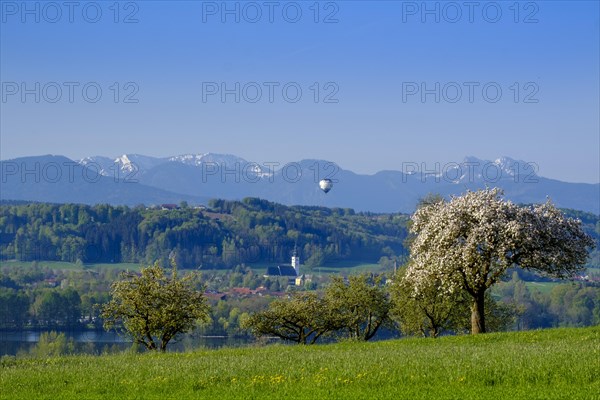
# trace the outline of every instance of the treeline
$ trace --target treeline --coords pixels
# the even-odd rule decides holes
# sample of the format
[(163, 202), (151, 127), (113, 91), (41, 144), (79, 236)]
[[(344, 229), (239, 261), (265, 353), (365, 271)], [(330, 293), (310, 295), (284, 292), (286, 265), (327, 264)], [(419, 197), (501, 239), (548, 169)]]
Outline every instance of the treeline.
[(119, 271), (110, 269), (106, 269), (99, 272), (88, 270), (55, 270), (38, 266), (34, 261), (31, 266), (19, 268), (2, 267), (0, 273), (0, 329), (68, 329), (101, 328), (101, 322), (98, 318), (99, 312), (96, 305), (106, 302), (110, 296), (110, 283), (118, 277)]
[[(279, 299), (269, 304), (268, 308), (247, 316), (238, 309), (230, 315), (239, 318), (241, 325), (257, 336), (268, 335), (303, 344), (312, 344), (327, 337), (334, 338), (345, 337), (356, 340), (369, 340), (385, 330), (387, 335), (437, 337), (443, 334), (465, 334), (471, 332), (470, 304), (467, 297), (461, 294), (445, 296), (422, 292), (415, 296), (413, 289), (405, 285), (402, 272), (391, 281), (380, 275), (367, 274), (351, 276), (347, 280), (335, 275), (328, 286), (321, 292), (299, 292), (287, 299)], [(502, 282), (494, 291), (485, 297), (487, 326), (488, 332), (557, 327), (581, 327), (600, 324), (600, 283), (576, 282), (557, 284), (548, 291), (530, 291), (515, 270), (510, 280)]]
[(600, 324), (600, 282), (569, 282), (553, 285), (551, 289), (543, 291), (529, 288), (526, 282), (520, 279), (519, 275), (515, 270), (510, 280), (499, 283), (493, 290), (495, 297), (502, 303), (512, 305), (515, 318), (512, 328), (516, 330), (524, 330), (544, 328), (573, 326), (578, 327), (596, 325)]
[[(118, 268), (70, 269), (56, 269), (40, 266), (35, 260), (31, 265), (13, 266), (0, 265), (0, 329), (76, 329), (101, 329), (102, 323), (99, 306), (110, 299), (110, 285), (117, 279), (122, 271)], [(243, 288), (256, 289), (261, 286), (265, 292), (266, 296), (238, 297), (229, 297), (224, 302), (218, 295), (208, 301), (214, 306), (212, 315), (213, 321), (199, 330), (206, 335), (242, 335), (238, 320), (239, 314), (247, 313), (261, 309), (270, 301), (272, 293), (281, 293), (288, 290), (288, 278), (266, 277), (262, 274), (244, 266), (238, 266), (230, 270), (210, 271), (201, 274), (200, 283), (206, 287), (207, 292), (221, 295), (233, 288)], [(313, 289), (327, 278), (316, 277), (300, 289)]]
[(390, 256), (404, 254), (403, 242), (407, 235), (406, 226), (408, 216), (400, 214), (379, 215), (366, 213), (356, 213), (351, 209), (332, 209), (317, 207), (285, 206), (254, 198), (247, 198), (242, 201), (213, 200), (207, 209), (190, 208), (185, 203), (176, 209), (164, 210), (141, 206), (133, 208), (107, 205), (48, 204), (0, 205), (0, 255), (4, 260), (13, 259), (24, 261), (46, 260), (89, 263), (151, 263), (158, 259), (166, 265), (173, 257), (181, 268), (229, 268), (243, 263), (264, 262), (287, 262), (296, 245), (305, 266), (315, 266), (331, 260), (376, 261), (383, 255)]
[[(110, 284), (118, 278), (119, 271), (115, 269), (87, 270), (55, 270), (40, 267), (35, 265), (22, 268), (1, 268), (0, 274), (0, 329), (102, 329), (99, 304), (105, 304), (110, 298)], [(491, 330), (524, 330), (542, 328), (572, 326), (587, 326), (600, 324), (600, 284), (592, 282), (538, 283), (539, 291), (521, 278), (527, 278), (526, 271), (514, 271), (511, 276), (493, 288), (491, 299), (496, 306), (491, 308), (498, 320)], [(228, 288), (241, 286), (252, 287), (263, 286), (268, 289), (264, 296), (237, 297), (209, 300), (211, 307), (210, 322), (199, 328), (199, 333), (206, 335), (245, 335), (249, 332), (241, 325), (253, 313), (264, 310), (273, 299), (271, 292), (287, 289), (286, 279), (278, 281), (258, 274), (247, 268), (237, 267), (232, 270), (220, 273), (202, 274), (201, 282), (210, 291), (223, 291)], [(428, 320), (413, 303), (408, 303), (409, 314), (405, 309), (399, 312), (400, 329), (404, 334), (431, 335), (433, 330)], [(468, 331), (468, 304), (450, 304), (448, 309), (458, 317), (442, 316), (436, 333)], [(385, 333), (389, 335), (395, 328), (383, 326)], [(385, 290), (393, 291), (394, 285), (384, 285)], [(447, 304), (437, 304), (438, 312)], [(395, 292), (396, 300), (400, 299), (402, 293)], [(332, 296), (338, 300), (342, 296)]]

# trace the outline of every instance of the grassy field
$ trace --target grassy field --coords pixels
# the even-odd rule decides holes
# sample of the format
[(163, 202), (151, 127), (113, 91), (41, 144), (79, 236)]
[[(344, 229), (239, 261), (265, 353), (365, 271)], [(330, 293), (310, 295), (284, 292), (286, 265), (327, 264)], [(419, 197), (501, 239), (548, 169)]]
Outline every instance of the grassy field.
[[(301, 272), (318, 276), (318, 275), (341, 274), (347, 275), (350, 274), (357, 274), (363, 272), (384, 272), (384, 270), (380, 264), (374, 263), (364, 263), (349, 261), (342, 261), (324, 265), (319, 267), (315, 267), (309, 270), (307, 266), (301, 266), (302, 270)], [(258, 263), (254, 264), (247, 264), (255, 273), (263, 274), (266, 270), (268, 265), (275, 265), (278, 263)]]
[[(356, 274), (364, 272), (385, 272), (385, 270), (380, 264), (374, 263), (360, 263), (349, 261), (339, 261), (341, 262), (336, 262), (319, 267), (314, 268), (313, 271), (314, 274), (322, 273), (325, 274), (342, 274), (346, 275), (351, 274)], [(391, 270), (386, 272), (392, 272)]]
[(45, 359), (3, 359), (0, 372), (0, 398), (5, 399), (232, 399), (431, 399), (598, 399), (600, 391), (600, 327), (546, 330), (431, 339), (406, 339), (369, 343), (345, 343), (311, 346), (280, 345), (161, 354), (127, 354), (100, 356), (73, 356)]
[[(87, 263), (83, 265), (85, 269), (94, 270), (106, 269), (127, 270), (139, 270), (141, 265), (134, 263)], [(37, 265), (42, 268), (47, 268), (57, 270), (84, 270), (75, 263), (59, 261), (37, 261)], [(30, 261), (0, 261), (0, 267), (17, 268), (30, 267), (33, 263)]]
[(542, 293), (547, 293), (551, 291), (554, 287), (560, 284), (564, 284), (567, 282), (526, 282), (525, 284), (527, 288), (531, 291), (538, 291)]
[[(354, 274), (367, 271), (374, 272), (383, 272), (382, 266), (378, 264), (360, 263), (348, 261), (343, 261), (336, 263), (320, 267), (314, 268), (311, 273), (316, 274), (331, 274), (333, 273)], [(94, 270), (108, 269), (125, 270), (140, 270), (140, 264), (132, 263), (86, 263), (83, 268)], [(37, 261), (38, 267), (60, 270), (81, 270), (82, 268), (74, 263), (59, 261)], [(16, 268), (31, 267), (32, 261), (20, 261), (10, 260), (10, 261), (0, 261), (0, 267)], [(247, 265), (256, 273), (263, 274), (266, 270), (268, 265), (273, 265), (277, 263), (257, 263)], [(224, 274), (230, 271), (230, 269), (206, 269), (202, 272), (208, 272), (220, 274)]]

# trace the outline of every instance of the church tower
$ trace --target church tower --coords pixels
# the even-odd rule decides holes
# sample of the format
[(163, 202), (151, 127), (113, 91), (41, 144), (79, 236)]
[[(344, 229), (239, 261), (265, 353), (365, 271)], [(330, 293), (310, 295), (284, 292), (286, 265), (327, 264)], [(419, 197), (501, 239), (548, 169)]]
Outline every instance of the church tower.
[(295, 246), (294, 251), (291, 260), (291, 264), (293, 268), (294, 268), (296, 272), (296, 276), (300, 276), (300, 259), (298, 255), (296, 247)]

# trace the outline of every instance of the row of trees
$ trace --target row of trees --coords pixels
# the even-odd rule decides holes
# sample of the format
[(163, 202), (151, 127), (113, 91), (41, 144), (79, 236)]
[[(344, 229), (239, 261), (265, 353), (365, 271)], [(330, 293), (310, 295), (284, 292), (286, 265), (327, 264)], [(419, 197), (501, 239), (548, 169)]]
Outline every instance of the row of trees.
[[(516, 312), (516, 318), (513, 328), (519, 330), (523, 330), (564, 326), (588, 326), (600, 324), (600, 283), (579, 282), (561, 283), (548, 283), (543, 291), (536, 289), (541, 284), (522, 281), (515, 270), (510, 280), (501, 282), (493, 288), (494, 295), (502, 302), (511, 305)], [(528, 285), (534, 289), (530, 290)], [(546, 289), (550, 286), (550, 290)]]
[[(269, 303), (264, 310), (248, 313), (237, 308), (218, 310), (225, 303), (221, 302), (212, 311), (202, 294), (204, 288), (191, 273), (179, 279), (175, 268), (170, 275), (157, 265), (142, 270), (141, 275), (124, 273), (121, 279), (113, 284), (112, 300), (104, 305), (102, 315), (107, 329), (117, 328), (128, 334), (134, 341), (150, 350), (165, 350), (169, 342), (178, 335), (207, 323), (212, 326), (217, 319), (225, 325), (233, 318), (234, 323), (257, 336), (273, 336), (301, 344), (313, 344), (323, 338), (332, 339), (347, 338), (353, 340), (368, 341), (384, 329), (389, 333), (399, 330), (403, 335), (437, 337), (443, 333), (466, 333), (472, 330), (470, 318), (470, 301), (467, 292), (454, 296), (441, 296), (435, 292), (414, 294), (404, 268), (392, 282), (381, 276), (366, 273), (349, 277), (333, 276), (329, 285), (323, 292), (294, 292), (287, 298), (277, 299)], [(488, 331), (509, 330), (524, 313), (515, 303), (498, 301), (487, 293), (485, 300), (485, 315)], [(588, 299), (595, 302), (593, 323), (600, 323), (600, 288), (587, 288), (593, 292)], [(504, 283), (503, 293), (524, 291), (518, 287), (523, 282), (514, 277), (511, 281)], [(585, 298), (589, 290), (585, 289), (579, 294), (558, 298), (553, 306), (561, 307), (559, 312), (564, 310), (564, 301), (576, 297)], [(557, 286), (557, 293), (564, 290)]]
[(13, 328), (20, 329), (26, 326), (40, 328), (74, 328), (82, 326), (83, 312), (81, 297), (77, 291), (71, 288), (63, 290), (57, 289), (47, 289), (34, 291), (29, 297), (25, 292), (12, 289), (0, 288), (0, 322), (0, 329)]
[[(348, 284), (340, 277), (334, 277), (322, 297), (314, 292), (297, 293), (289, 300), (276, 300), (270, 303), (267, 310), (255, 313), (241, 321), (241, 326), (258, 335), (267, 334), (304, 344), (315, 343), (321, 336), (340, 331), (352, 339), (367, 340), (373, 338), (380, 328), (391, 323), (390, 312), (392, 305), (382, 278), (366, 274), (350, 277)], [(143, 268), (140, 275), (123, 273), (121, 278), (112, 285), (112, 300), (103, 306), (102, 315), (106, 329), (120, 328), (136, 342), (150, 350), (165, 351), (169, 342), (178, 335), (197, 327), (202, 323), (210, 321), (210, 310), (204, 295), (204, 287), (197, 281), (197, 275), (190, 273), (179, 279), (175, 266), (169, 274), (156, 263), (153, 267)]]
[(108, 302), (110, 283), (118, 278), (118, 271), (107, 268), (96, 271), (84, 269), (54, 269), (39, 266), (37, 262), (33, 262), (30, 266), (3, 266), (0, 271), (0, 329), (21, 329), (25, 328), (44, 329), (81, 329), (92, 323), (97, 323), (98, 311), (94, 304)]
[[(92, 326), (99, 328), (103, 325), (98, 305), (109, 301), (110, 282), (119, 277), (113, 271), (95, 274), (72, 271), (60, 275), (59, 280), (68, 281), (70, 285), (64, 288), (13, 288), (39, 274), (42, 278), (50, 273), (30, 267), (23, 274), (21, 269), (10, 271), (19, 272), (20, 279), (0, 279), (0, 329), (86, 329)], [(492, 297), (496, 301), (486, 303), (486, 323), (489, 330), (496, 331), (506, 326), (510, 329), (531, 329), (564, 326), (588, 326), (600, 323), (600, 285), (589, 282), (573, 282), (567, 283), (549, 282), (543, 283), (525, 282), (518, 276), (521, 271), (513, 270), (511, 280), (503, 280), (492, 288)], [(468, 332), (470, 328), (470, 302), (468, 296), (449, 296), (434, 292), (413, 297), (412, 287), (402, 278), (406, 269), (401, 269), (391, 285), (386, 283), (385, 287), (397, 310), (391, 313), (396, 327), (405, 335), (436, 336), (444, 332)], [(198, 327), (198, 333), (205, 335), (247, 335), (248, 331), (241, 324), (253, 314), (266, 309), (273, 298), (267, 292), (265, 296), (230, 297), (225, 300), (208, 300), (211, 305), (210, 320)], [(254, 282), (255, 275), (243, 268), (222, 274), (202, 274), (200, 280), (207, 290), (217, 290), (239, 285)], [(287, 282), (260, 278), (272, 289), (284, 290)], [(384, 325), (383, 335), (389, 334), (389, 329)], [(508, 311), (510, 318), (505, 320)]]
[(392, 305), (382, 278), (368, 274), (356, 276), (350, 276), (347, 284), (341, 276), (333, 277), (323, 296), (313, 292), (296, 294), (289, 300), (276, 300), (270, 304), (268, 309), (254, 314), (243, 322), (243, 326), (249, 329), (256, 335), (273, 335), (283, 339), (303, 344), (311, 344), (316, 342), (321, 336), (342, 335), (355, 340), (368, 340), (374, 337), (380, 328), (391, 325), (390, 312)]
[[(389, 332), (398, 330), (404, 335), (410, 336), (437, 337), (442, 333), (467, 333), (470, 327), (468, 298), (464, 296), (442, 296), (435, 292), (424, 293), (414, 296), (403, 271), (395, 281), (385, 284), (382, 277), (369, 274), (350, 276), (346, 282), (342, 277), (335, 277), (322, 295), (315, 293), (296, 293), (289, 299), (279, 299), (271, 303), (267, 310), (255, 313), (241, 324), (257, 336), (267, 335), (302, 344), (315, 344), (319, 338), (347, 338), (353, 340), (367, 341), (373, 338), (382, 327)], [(495, 301), (489, 294), (486, 298), (486, 313), (490, 330), (495, 331), (507, 330), (513, 323), (518, 311), (509, 305)]]
[[(28, 265), (10, 263), (0, 266), (0, 329), (77, 329), (102, 328), (102, 322), (99, 309), (96, 305), (109, 302), (111, 283), (119, 279), (120, 269), (105, 266), (90, 268), (73, 266), (53, 268), (33, 262)], [(288, 278), (267, 277), (247, 266), (240, 265), (230, 270), (202, 271), (198, 278), (208, 292), (228, 292), (231, 288), (242, 287), (253, 289), (264, 287), (267, 294), (288, 290)], [(248, 313), (263, 309), (270, 296), (263, 298), (241, 298), (231, 297), (224, 301), (213, 301), (215, 306), (211, 315), (212, 323), (201, 327), (201, 332), (207, 335), (241, 335), (238, 314)], [(327, 279), (315, 276), (312, 282), (306, 284), (305, 288), (311, 288)]]
[[(437, 337), (443, 332), (458, 333), (483, 333), (476, 330), (469, 315), (472, 311), (471, 295), (465, 290), (445, 294), (436, 289), (435, 283), (425, 287), (429, 289), (416, 291), (409, 274), (410, 266), (394, 277), (392, 282), (386, 281), (383, 276), (364, 274), (350, 277), (346, 280), (340, 276), (334, 276), (324, 292), (297, 292), (287, 299), (278, 299), (270, 303), (266, 310), (248, 314), (236, 314), (243, 329), (247, 329), (257, 336), (267, 335), (302, 344), (313, 344), (323, 337), (335, 338), (344, 337), (354, 340), (370, 341), (382, 328), (393, 329), (397, 326), (403, 334)], [(195, 276), (190, 274), (178, 280), (176, 267), (169, 276), (159, 265), (141, 270), (141, 275), (124, 273), (121, 280), (113, 283), (112, 300), (102, 308), (106, 329), (120, 327), (137, 342), (148, 349), (165, 351), (168, 343), (179, 334), (197, 327), (199, 323), (210, 321), (210, 310), (203, 295), (204, 287), (195, 280)], [(488, 331), (507, 330), (523, 312), (515, 304), (498, 302), (487, 292), (484, 298), (484, 315)], [(600, 321), (600, 309), (599, 288), (594, 288), (590, 300), (596, 302), (593, 313), (596, 323)], [(518, 293), (518, 280), (513, 276), (512, 294)]]
[[(521, 280), (515, 270), (513, 279), (498, 283), (486, 297), (486, 328), (490, 331), (535, 329), (567, 326), (576, 327), (588, 326), (600, 324), (600, 285), (588, 282), (554, 282), (538, 284)], [(375, 336), (386, 337), (400, 331), (402, 335), (435, 337), (442, 334), (471, 332), (470, 302), (467, 296), (458, 299), (448, 296), (428, 302), (424, 296), (419, 303), (412, 296), (412, 288), (407, 285), (401, 288), (394, 279), (394, 283), (385, 285), (394, 306), (392, 310), (393, 331), (386, 324)], [(248, 333), (247, 326), (242, 323), (255, 313), (266, 310), (273, 298), (267, 295), (244, 298), (233, 298), (212, 302), (210, 323), (200, 326), (198, 333), (206, 335), (244, 335)], [(295, 296), (302, 294), (320, 292), (298, 292)], [(343, 332), (337, 332), (343, 336), (348, 336)], [(279, 302), (289, 301), (280, 298)]]

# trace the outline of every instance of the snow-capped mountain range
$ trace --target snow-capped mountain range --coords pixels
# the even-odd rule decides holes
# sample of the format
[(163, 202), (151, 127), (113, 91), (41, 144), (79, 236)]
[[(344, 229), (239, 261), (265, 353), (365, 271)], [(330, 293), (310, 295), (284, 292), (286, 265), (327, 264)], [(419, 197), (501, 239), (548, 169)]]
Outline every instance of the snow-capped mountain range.
[(258, 164), (249, 162), (237, 156), (226, 154), (205, 153), (201, 154), (185, 154), (168, 157), (154, 157), (137, 154), (124, 154), (118, 157), (113, 158), (102, 156), (96, 156), (86, 157), (78, 161), (79, 164), (91, 168), (95, 168), (102, 176), (130, 175), (135, 174), (143, 175), (151, 169), (166, 163), (177, 163), (190, 166), (199, 167), (209, 165), (228, 166), (232, 167), (239, 166), (240, 169), (246, 168), (248, 172), (251, 172), (259, 176), (270, 176), (269, 170), (262, 167)]
[[(142, 176), (154, 168), (167, 163), (180, 164), (208, 169), (217, 168), (226, 168), (233, 171), (237, 168), (247, 174), (253, 174), (260, 177), (272, 177), (276, 170), (271, 163), (266, 166), (256, 162), (251, 162), (237, 156), (228, 154), (203, 153), (201, 154), (185, 154), (167, 157), (154, 157), (137, 154), (124, 154), (118, 157), (93, 156), (80, 159), (78, 163), (89, 168), (93, 168), (104, 176)], [(518, 177), (526, 177), (532, 181), (537, 178), (537, 165), (503, 156), (493, 161), (482, 160), (472, 156), (465, 158), (461, 163), (433, 164), (403, 163), (401, 172), (410, 175), (418, 174), (425, 179), (432, 179), (436, 178), (454, 183), (469, 182), (479, 180), (493, 181), (497, 180)]]
[[(398, 171), (383, 171), (370, 175), (357, 174), (339, 167), (335, 163), (321, 160), (306, 160), (285, 164), (251, 162), (234, 155), (205, 153), (201, 154), (187, 154), (165, 157), (153, 157), (136, 154), (126, 154), (116, 157), (95, 156), (73, 161), (65, 157), (48, 155), (2, 161), (2, 187), (0, 199), (57, 202), (102, 203), (134, 205), (145, 204), (179, 203), (184, 200), (191, 204), (205, 204), (210, 198), (239, 199), (246, 197), (258, 197), (285, 204), (310, 205), (351, 208), (360, 211), (385, 212), (413, 212), (419, 199), (430, 193), (450, 196), (485, 187), (501, 187), (506, 197), (517, 203), (538, 203), (550, 198), (557, 206), (576, 209), (600, 214), (600, 184), (567, 183), (539, 176), (537, 165), (503, 156), (493, 161), (468, 156), (460, 162), (442, 164), (409, 162), (401, 163)], [(324, 178), (333, 179), (334, 188), (327, 195), (319, 189), (318, 182)]]

